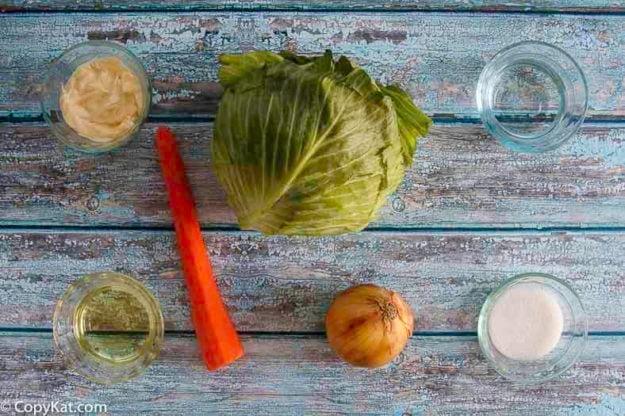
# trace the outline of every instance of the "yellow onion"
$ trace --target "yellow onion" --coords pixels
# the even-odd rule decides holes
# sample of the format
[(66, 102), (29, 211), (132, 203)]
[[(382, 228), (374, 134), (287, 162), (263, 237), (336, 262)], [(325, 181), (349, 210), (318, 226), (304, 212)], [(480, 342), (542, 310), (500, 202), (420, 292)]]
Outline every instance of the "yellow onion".
[(326, 318), (326, 330), (329, 343), (332, 348), (342, 359), (355, 366), (373, 368), (383, 366), (392, 361), (404, 348), (414, 328), (414, 317), (411, 309), (397, 293), (372, 284), (363, 284), (348, 289), (342, 292), (335, 298), (328, 311)]

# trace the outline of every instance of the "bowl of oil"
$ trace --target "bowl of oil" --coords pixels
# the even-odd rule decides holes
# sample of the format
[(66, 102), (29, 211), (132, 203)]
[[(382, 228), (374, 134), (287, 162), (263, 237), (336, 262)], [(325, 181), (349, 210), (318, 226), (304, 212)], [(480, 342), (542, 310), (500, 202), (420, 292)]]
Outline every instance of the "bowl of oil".
[(140, 374), (158, 357), (164, 336), (164, 322), (158, 301), (140, 282), (129, 276), (113, 272), (100, 272), (87, 275), (74, 282), (67, 290), (57, 304), (53, 320), (53, 331), (55, 343), (69, 367), (90, 380), (104, 384), (110, 384), (128, 380)]

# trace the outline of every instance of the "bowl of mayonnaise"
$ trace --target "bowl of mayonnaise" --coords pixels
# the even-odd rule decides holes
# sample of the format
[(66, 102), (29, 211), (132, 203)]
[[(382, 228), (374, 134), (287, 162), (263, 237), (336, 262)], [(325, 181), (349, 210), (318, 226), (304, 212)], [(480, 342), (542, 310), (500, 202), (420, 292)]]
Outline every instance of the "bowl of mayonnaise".
[(67, 145), (80, 150), (90, 152), (101, 152), (111, 150), (124, 144), (136, 135), (148, 115), (151, 102), (151, 89), (148, 76), (140, 60), (122, 45), (106, 41), (88, 41), (71, 47), (52, 63), (46, 75), (41, 102), (43, 116), (57, 138)]

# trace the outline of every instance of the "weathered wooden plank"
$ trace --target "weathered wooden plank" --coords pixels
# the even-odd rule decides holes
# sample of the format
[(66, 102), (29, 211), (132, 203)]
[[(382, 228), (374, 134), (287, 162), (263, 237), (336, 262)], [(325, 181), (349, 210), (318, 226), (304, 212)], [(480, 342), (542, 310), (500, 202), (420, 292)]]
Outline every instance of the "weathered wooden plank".
[[(446, 232), (432, 233), (370, 232), (334, 238), (303, 238), (265, 237), (255, 234), (235, 232), (207, 232), (205, 236), (222, 292), (240, 331), (285, 332), (323, 332), (325, 311), (334, 296), (341, 290), (359, 283), (372, 282), (396, 290), (414, 307), (417, 319), (416, 331), (474, 331), (480, 308), (488, 293), (499, 285), (502, 279), (524, 272), (537, 271), (549, 273), (565, 279), (577, 290), (587, 309), (590, 329), (594, 331), (621, 331), (625, 329), (625, 233), (466, 233)], [(92, 231), (16, 230), (1, 232), (0, 240), (0, 327), (50, 328), (54, 305), (72, 281), (84, 274), (96, 271), (113, 270), (133, 275), (145, 283), (161, 301), (167, 330), (191, 330), (186, 291), (172, 231)]]
[(100, 13), (10, 14), (2, 17), (0, 28), (0, 116), (31, 116), (40, 114), (37, 97), (41, 80), (49, 62), (71, 45), (89, 39), (109, 39), (121, 41), (140, 56), (154, 80), (155, 100), (153, 115), (209, 116), (214, 114), (220, 92), (216, 81), (218, 54), (263, 49), (279, 50), (287, 48), (305, 54), (317, 54), (327, 48), (352, 57), (383, 82), (395, 82), (406, 88), (418, 104), (432, 115), (473, 118), (477, 116), (474, 101), (475, 86), (483, 66), (497, 51), (512, 43), (529, 39), (551, 42), (569, 51), (585, 70), (589, 81), (591, 117), (612, 118), (625, 115), (623, 83), (625, 76), (625, 56), (620, 47), (625, 41), (625, 16), (546, 15), (540, 14), (517, 15), (513, 14), (346, 12), (342, 13), (280, 12), (255, 13), (249, 12), (206, 12), (202, 13)]
[(554, 11), (595, 13), (621, 12), (625, 10), (625, 2), (617, 0), (519, 0), (502, 2), (501, 0), (472, 0), (468, 2), (464, 0), (332, 0), (203, 0), (121, 0), (2, 0), (0, 4), (0, 11), (51, 11), (78, 10), (82, 11), (103, 10), (113, 10), (117, 11), (132, 10), (280, 10), (370, 10), (418, 10), (481, 11), (534, 11), (549, 12)]
[(0, 397), (12, 404), (19, 400), (26, 402), (50, 401), (107, 404), (110, 414), (135, 414), (148, 411), (152, 414), (256, 414), (382, 414), (386, 415), (459, 414), (554, 415), (623, 414), (625, 410), (625, 339), (621, 337), (591, 337), (588, 346), (579, 363), (561, 377), (541, 387), (523, 388), (511, 385), (488, 368), (473, 337), (414, 337), (401, 356), (389, 367), (372, 371), (348, 367), (335, 357), (323, 338), (284, 336), (247, 336), (243, 338), (246, 356), (229, 367), (214, 373), (208, 373), (197, 356), (195, 341), (191, 336), (167, 336), (161, 356), (144, 375), (130, 382), (104, 388), (85, 380), (65, 369), (59, 354), (54, 353), (50, 334), (7, 334), (0, 338)]
[[(420, 143), (414, 163), (397, 193), (393, 195), (372, 227), (422, 228), (487, 227), (618, 227), (625, 224), (625, 154), (625, 127), (621, 124), (587, 125), (581, 134), (556, 151), (540, 155), (517, 154), (510, 152), (486, 135), (480, 126), (460, 123), (435, 125), (430, 135)], [(147, 125), (138, 138), (117, 152), (94, 156), (63, 149), (42, 123), (0, 124), (0, 223), (18, 225), (62, 225), (171, 226), (165, 191), (153, 146), (154, 124)], [(210, 166), (210, 140), (213, 125), (206, 123), (176, 123), (172, 125), (178, 134), (203, 224), (207, 226), (236, 224), (236, 219), (227, 204)]]

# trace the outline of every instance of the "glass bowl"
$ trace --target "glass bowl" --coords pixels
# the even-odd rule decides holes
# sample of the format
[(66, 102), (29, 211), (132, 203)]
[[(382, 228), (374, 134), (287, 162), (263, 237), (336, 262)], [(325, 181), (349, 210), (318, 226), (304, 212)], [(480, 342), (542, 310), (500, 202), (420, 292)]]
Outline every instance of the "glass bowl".
[[(570, 286), (561, 280), (547, 274), (535, 273), (528, 273), (519, 275), (505, 281), (494, 291), (487, 298), (480, 312), (478, 324), (478, 338), (481, 349), (489, 364), (501, 375), (518, 384), (527, 385), (543, 383), (561, 374), (574, 364), (583, 350), (587, 339), (587, 320), (584, 308), (579, 298)], [(542, 289), (556, 301), (562, 313), (563, 323), (561, 336), (551, 351), (542, 357), (530, 360), (524, 359), (512, 359), (503, 354), (496, 348), (489, 332), (489, 321), (492, 310), (500, 297), (510, 289), (520, 285)]]
[(164, 324), (159, 303), (149, 291), (138, 281), (128, 276), (113, 272), (100, 272), (84, 276), (73, 283), (58, 302), (55, 309), (53, 320), (53, 334), (55, 343), (68, 365), (80, 374), (93, 381), (104, 384), (111, 384), (127, 380), (142, 373), (159, 354), (164, 337)]
[[(95, 153), (108, 151), (123, 145), (136, 135), (148, 115), (151, 103), (151, 89), (148, 76), (142, 64), (137, 57), (124, 47), (112, 42), (104, 41), (89, 41), (75, 45), (68, 49), (57, 59), (52, 62), (46, 75), (40, 104), (44, 119), (50, 127), (54, 135), (64, 144), (82, 151)], [(143, 92), (143, 110), (137, 119), (134, 128), (124, 137), (108, 141), (97, 141), (82, 136), (66, 123), (60, 105), (60, 100), (62, 89), (79, 66), (97, 58), (104, 58), (107, 57), (118, 57), (126, 68), (130, 69), (140, 82)]]
[(581, 69), (571, 56), (561, 49), (543, 42), (528, 41), (515, 44), (502, 50), (485, 66), (479, 78), (476, 93), (477, 106), (483, 123), (487, 131), (504, 145), (513, 150), (523, 152), (541, 152), (555, 149), (576, 133), (583, 121), (587, 110), (588, 91), (585, 77)]

